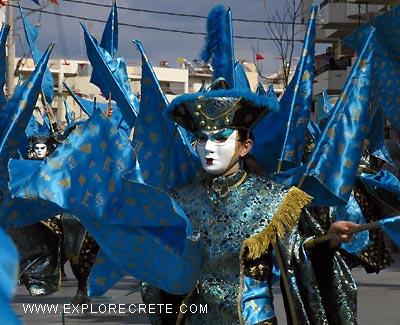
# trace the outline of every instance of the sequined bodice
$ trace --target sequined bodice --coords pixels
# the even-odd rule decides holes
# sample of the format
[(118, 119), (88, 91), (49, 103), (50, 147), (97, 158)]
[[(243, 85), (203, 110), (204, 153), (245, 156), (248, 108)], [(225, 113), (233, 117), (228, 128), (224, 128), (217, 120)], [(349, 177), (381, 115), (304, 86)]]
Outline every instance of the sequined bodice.
[(231, 320), (226, 323), (238, 323), (237, 312), (237, 297), (239, 289), (239, 278), (240, 274), (239, 255), (243, 240), (252, 236), (262, 230), (268, 223), (280, 204), (282, 199), (286, 192), (280, 187), (258, 176), (247, 176), (241, 184), (230, 189), (229, 195), (219, 199), (213, 195), (210, 180), (205, 180), (195, 184), (190, 184), (174, 189), (171, 194), (188, 216), (192, 224), (194, 234), (198, 234), (204, 245), (205, 257), (201, 274), (201, 296), (210, 307), (214, 306), (218, 312), (227, 314), (222, 316)]

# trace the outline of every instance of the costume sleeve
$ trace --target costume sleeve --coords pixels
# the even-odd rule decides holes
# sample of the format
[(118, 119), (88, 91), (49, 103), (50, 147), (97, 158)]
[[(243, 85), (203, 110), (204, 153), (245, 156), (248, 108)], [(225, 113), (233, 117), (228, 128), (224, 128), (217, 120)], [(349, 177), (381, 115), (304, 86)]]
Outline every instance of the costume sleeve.
[(241, 298), (242, 315), (245, 324), (277, 324), (277, 322), (274, 311), (272, 290), (271, 289), (271, 280), (273, 275), (272, 268), (272, 254), (268, 253), (255, 260), (245, 261), (244, 266), (244, 275), (242, 281), (242, 293)]

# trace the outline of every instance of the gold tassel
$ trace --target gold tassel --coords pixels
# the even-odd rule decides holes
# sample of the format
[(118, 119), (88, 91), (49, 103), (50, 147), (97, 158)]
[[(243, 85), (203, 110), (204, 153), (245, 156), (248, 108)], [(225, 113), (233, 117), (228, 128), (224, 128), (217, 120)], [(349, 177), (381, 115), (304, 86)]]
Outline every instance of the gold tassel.
[(276, 242), (276, 236), (282, 237), (285, 233), (285, 229), (289, 229), (295, 225), (299, 218), (303, 207), (310, 203), (314, 198), (298, 188), (293, 186), (289, 190), (280, 206), (273, 216), (268, 225), (259, 233), (243, 241), (243, 248), (247, 247), (248, 249), (247, 259), (257, 259), (267, 250), (269, 245)]

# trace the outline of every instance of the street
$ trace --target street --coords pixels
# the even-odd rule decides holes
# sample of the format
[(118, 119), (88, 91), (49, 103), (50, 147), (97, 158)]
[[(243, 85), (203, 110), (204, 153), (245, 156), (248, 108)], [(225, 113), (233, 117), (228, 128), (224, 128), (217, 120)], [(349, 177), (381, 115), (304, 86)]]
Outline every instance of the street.
[[(60, 290), (52, 295), (37, 297), (31, 297), (23, 285), (18, 286), (12, 306), (24, 324), (64, 324), (85, 324), (102, 323), (102, 325), (115, 324), (150, 324), (147, 316), (141, 306), (142, 301), (139, 293), (130, 293), (134, 290), (133, 285), (137, 282), (134, 278), (127, 276), (122, 279), (108, 291), (104, 299), (97, 299), (92, 301), (92, 305), (85, 306), (86, 311), (69, 304), (76, 290), (77, 283), (72, 274), (68, 264), (66, 268), (68, 280), (63, 282)], [(377, 274), (367, 274), (363, 268), (355, 268), (353, 272), (358, 285), (358, 324), (363, 325), (377, 324), (388, 325), (398, 325), (400, 316), (400, 255), (395, 254), (396, 263)], [(274, 293), (275, 299), (276, 313), (280, 324), (285, 324), (285, 317), (280, 293), (277, 288)], [(60, 310), (64, 308), (64, 315)]]

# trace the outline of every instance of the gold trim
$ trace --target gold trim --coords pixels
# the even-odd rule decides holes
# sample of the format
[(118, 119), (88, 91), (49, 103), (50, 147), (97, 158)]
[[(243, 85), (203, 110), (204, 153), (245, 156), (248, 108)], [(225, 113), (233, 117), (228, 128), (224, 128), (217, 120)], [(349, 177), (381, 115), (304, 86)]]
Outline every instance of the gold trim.
[(237, 182), (230, 186), (228, 186), (229, 190), (230, 190), (237, 187), (241, 184), (243, 183), (247, 176), (247, 172), (245, 170), (240, 180), (237, 181)]
[[(198, 102), (199, 104), (197, 107), (197, 112), (199, 112), (205, 117), (209, 120), (212, 121), (220, 119), (222, 117), (227, 115), (233, 111), (234, 111), (239, 102), (242, 98), (242, 97), (237, 98), (236, 102), (229, 108), (226, 110), (221, 114), (215, 117), (211, 117), (206, 114), (202, 109), (202, 106), (200, 102), (202, 99), (206, 100), (209, 98), (205, 97), (200, 97)], [(233, 97), (225, 96), (228, 98), (232, 98)]]
[(269, 244), (276, 242), (276, 236), (282, 237), (285, 233), (287, 229), (293, 227), (299, 219), (302, 209), (312, 201), (313, 197), (309, 195), (305, 192), (293, 186), (289, 190), (280, 206), (271, 219), (267, 226), (259, 233), (243, 241), (243, 246), (248, 248), (248, 254), (246, 258), (251, 259), (259, 258), (268, 248)]

